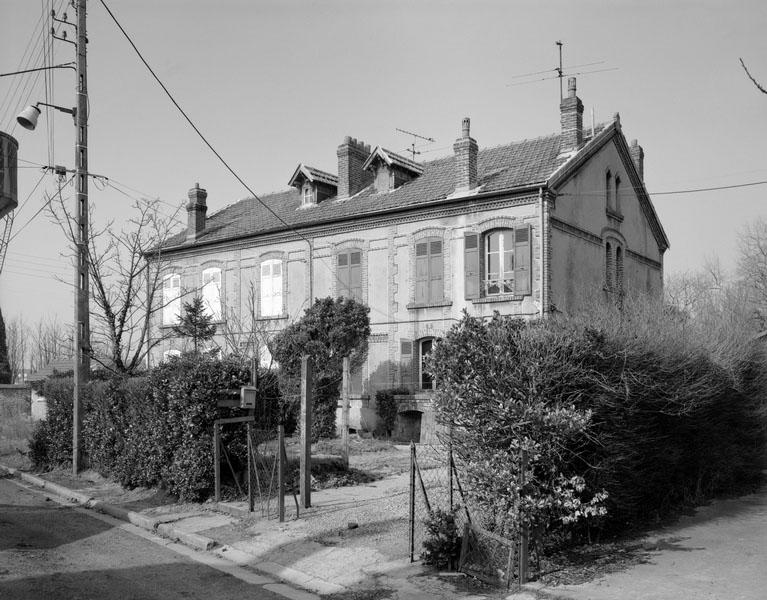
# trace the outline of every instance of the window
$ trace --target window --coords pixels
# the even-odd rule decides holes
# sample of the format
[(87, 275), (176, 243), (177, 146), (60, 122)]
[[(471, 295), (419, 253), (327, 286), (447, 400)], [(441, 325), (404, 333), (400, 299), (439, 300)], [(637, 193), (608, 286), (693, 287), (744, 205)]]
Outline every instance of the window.
[(305, 206), (313, 204), (313, 191), (311, 185), (305, 185), (303, 189), (302, 205)]
[(485, 282), (485, 291), (487, 295), (508, 294), (514, 293), (514, 251), (513, 230), (497, 230), (486, 236), (485, 247), (485, 271), (486, 275)]
[(179, 274), (168, 274), (163, 281), (163, 301), (162, 320), (164, 325), (172, 325), (177, 323), (180, 318), (181, 308), (181, 301), (180, 278)]
[(203, 271), (202, 276), (202, 296), (205, 307), (215, 322), (222, 320), (221, 298), (222, 284), (221, 268), (211, 268)]
[(512, 295), (519, 296), (531, 294), (531, 230), (529, 224), (517, 228), (497, 229), (489, 231), (482, 235), (474, 233), (464, 233), (464, 243), (465, 295), (466, 299), (476, 300), (482, 297), (498, 297)]
[(430, 373), (427, 372), (426, 365), (426, 361), (433, 348), (435, 342), (434, 338), (427, 338), (419, 341), (419, 388), (423, 390), (429, 390), (434, 389), (434, 380)]
[(623, 252), (621, 247), (617, 245), (616, 249), (615, 268), (615, 291), (619, 294), (623, 294)]
[(617, 213), (620, 213), (621, 207), (620, 191), (621, 181), (620, 177), (616, 176), (615, 178), (614, 199), (615, 204), (614, 208)]
[(362, 301), (361, 264), (362, 251), (358, 249), (351, 249), (340, 252), (337, 256), (337, 275), (338, 291), (337, 295)]
[(608, 169), (605, 176), (605, 190), (606, 210), (614, 210), (613, 201), (613, 191), (612, 174)]
[(612, 246), (610, 242), (607, 242), (605, 246), (605, 289), (612, 292), (613, 286), (613, 273), (614, 267), (612, 250)]
[(444, 299), (443, 278), (443, 263), (442, 240), (438, 238), (427, 238), (416, 243), (415, 252), (415, 296), (414, 300), (416, 304), (423, 303), (437, 302)]
[(268, 317), (279, 316), (282, 312), (282, 298), (283, 284), (282, 261), (275, 259), (263, 261), (261, 265), (260, 292), (261, 316)]

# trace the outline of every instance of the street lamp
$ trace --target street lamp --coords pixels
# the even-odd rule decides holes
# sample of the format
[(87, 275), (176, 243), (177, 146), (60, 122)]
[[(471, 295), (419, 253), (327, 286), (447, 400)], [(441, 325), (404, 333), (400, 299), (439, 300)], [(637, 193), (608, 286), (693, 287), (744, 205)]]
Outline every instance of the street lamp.
[(39, 116), (42, 112), (38, 107), (41, 105), (50, 107), (65, 113), (72, 114), (73, 118), (76, 118), (76, 108), (71, 109), (43, 102), (39, 102), (26, 108), (16, 117), (18, 124), (29, 130), (35, 130)]

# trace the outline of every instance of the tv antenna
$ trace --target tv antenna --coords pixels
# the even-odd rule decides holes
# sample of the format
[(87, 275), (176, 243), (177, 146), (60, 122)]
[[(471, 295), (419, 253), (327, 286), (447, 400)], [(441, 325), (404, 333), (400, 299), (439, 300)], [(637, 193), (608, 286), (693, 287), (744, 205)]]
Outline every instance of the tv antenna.
[(433, 138), (424, 136), (399, 128), (396, 128), (396, 131), (404, 134), (412, 136), (411, 148), (407, 149), (406, 151), (411, 153), (413, 162), (415, 159), (416, 155), (421, 154), (422, 151), (416, 150), (416, 139), (424, 140), (426, 142), (433, 143), (437, 141)]
[[(559, 57), (558, 66), (551, 69), (517, 75), (511, 77), (511, 79), (518, 79), (535, 77), (535, 79), (507, 84), (507, 87), (512, 87), (530, 84), (557, 78), (559, 79), (560, 97), (560, 103), (563, 99), (563, 78), (603, 72), (619, 70), (619, 67), (610, 67), (606, 68), (581, 71), (572, 71), (572, 69), (581, 69), (606, 64), (604, 60), (595, 62), (572, 65), (565, 67), (563, 65), (563, 47), (564, 43), (560, 40), (556, 40), (555, 44), (558, 48), (558, 53)], [(552, 74), (545, 77), (536, 77), (541, 75)]]

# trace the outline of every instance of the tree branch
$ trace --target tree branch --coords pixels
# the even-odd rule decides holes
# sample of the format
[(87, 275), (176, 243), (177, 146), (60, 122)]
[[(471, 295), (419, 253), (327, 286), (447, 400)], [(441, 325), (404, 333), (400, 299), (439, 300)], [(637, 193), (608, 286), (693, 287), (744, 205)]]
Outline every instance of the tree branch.
[(740, 62), (748, 77), (753, 83), (762, 93), (767, 94), (767, 90), (761, 85), (757, 81), (750, 73), (747, 68), (742, 58), (739, 58)]

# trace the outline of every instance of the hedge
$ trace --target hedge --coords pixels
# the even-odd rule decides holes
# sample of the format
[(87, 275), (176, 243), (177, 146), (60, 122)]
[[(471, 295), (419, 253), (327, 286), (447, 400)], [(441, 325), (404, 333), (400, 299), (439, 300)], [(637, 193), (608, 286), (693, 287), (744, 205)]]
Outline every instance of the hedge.
[[(162, 486), (183, 501), (202, 500), (211, 494), (213, 483), (213, 421), (217, 418), (240, 415), (239, 409), (218, 409), (216, 404), (222, 390), (235, 389), (249, 382), (249, 371), (236, 359), (218, 360), (203, 356), (186, 355), (174, 358), (150, 371), (145, 377), (125, 378), (89, 382), (84, 395), (83, 442), (91, 468), (118, 481), (126, 487)], [(72, 378), (47, 379), (42, 391), (48, 401), (48, 419), (39, 423), (30, 442), (31, 457), (37, 469), (71, 465), (72, 431)], [(259, 406), (257, 426), (270, 430), (276, 429), (278, 398), (276, 377), (267, 371), (259, 373)], [(229, 449), (235, 468), (246, 461), (245, 428), (233, 426), (223, 429), (223, 440)]]

